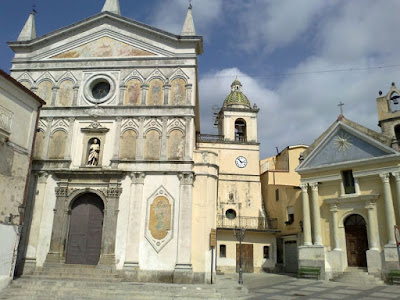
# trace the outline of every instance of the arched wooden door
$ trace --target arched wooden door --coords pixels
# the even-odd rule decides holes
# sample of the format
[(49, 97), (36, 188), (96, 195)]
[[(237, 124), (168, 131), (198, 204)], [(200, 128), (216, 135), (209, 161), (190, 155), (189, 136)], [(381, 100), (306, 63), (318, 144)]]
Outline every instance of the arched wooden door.
[(348, 266), (361, 267), (367, 267), (366, 254), (367, 249), (368, 251), (368, 243), (366, 225), (364, 218), (359, 215), (355, 214), (348, 216), (344, 222), (346, 238), (347, 256), (348, 262)]
[(89, 193), (81, 196), (73, 203), (71, 211), (70, 225), (66, 257), (66, 264), (78, 264), (97, 265), (99, 260), (101, 249), (104, 204), (100, 197), (94, 194)]

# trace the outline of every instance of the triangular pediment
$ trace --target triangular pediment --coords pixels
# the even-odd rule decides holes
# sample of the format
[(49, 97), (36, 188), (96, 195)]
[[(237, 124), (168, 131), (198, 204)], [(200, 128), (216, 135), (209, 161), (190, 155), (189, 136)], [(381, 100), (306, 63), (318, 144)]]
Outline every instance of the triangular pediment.
[(298, 171), (316, 169), (332, 166), (379, 159), (391, 156), (399, 156), (400, 154), (391, 148), (377, 140), (341, 122), (338, 122), (323, 139), (317, 139), (319, 142), (307, 156), (305, 160), (301, 163), (297, 170)]
[(105, 36), (84, 44), (51, 57), (51, 58), (55, 59), (72, 58), (94, 58), (117, 57), (124, 57), (147, 56), (155, 56), (156, 54), (120, 41), (107, 36)]

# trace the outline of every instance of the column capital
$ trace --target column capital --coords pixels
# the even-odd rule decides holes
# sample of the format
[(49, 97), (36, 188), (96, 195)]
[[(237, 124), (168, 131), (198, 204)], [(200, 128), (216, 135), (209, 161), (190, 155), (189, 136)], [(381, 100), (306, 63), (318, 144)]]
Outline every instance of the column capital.
[(373, 200), (367, 200), (365, 203), (365, 209), (370, 210), (375, 209), (376, 207), (376, 201), (375, 199)]
[(144, 180), (146, 176), (147, 175), (143, 172), (133, 172), (130, 174), (129, 175), (132, 181), (132, 184), (144, 184)]
[(178, 176), (181, 185), (193, 185), (195, 175), (191, 172), (181, 172), (183, 173), (179, 173)]
[(392, 175), (395, 177), (396, 181), (400, 181), (400, 171), (396, 171), (398, 172), (392, 172)]
[(331, 204), (330, 207), (330, 211), (333, 213), (338, 212), (338, 207), (336, 203), (335, 204)]
[(309, 183), (310, 187), (311, 187), (312, 191), (318, 191), (318, 182), (311, 182), (313, 183)]
[(308, 190), (308, 184), (306, 183), (302, 183), (299, 185), (302, 191), (303, 192), (307, 192)]
[(46, 182), (48, 177), (50, 174), (48, 172), (44, 171), (39, 171), (38, 174), (38, 180), (40, 183), (44, 183)]
[(383, 173), (379, 174), (379, 175), (383, 183), (389, 183), (389, 181), (390, 173)]

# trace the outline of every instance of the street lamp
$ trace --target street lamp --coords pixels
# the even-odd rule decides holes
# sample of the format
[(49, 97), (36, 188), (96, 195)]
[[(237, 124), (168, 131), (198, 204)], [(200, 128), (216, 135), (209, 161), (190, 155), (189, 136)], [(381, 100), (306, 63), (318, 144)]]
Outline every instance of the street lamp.
[(239, 242), (239, 279), (238, 283), (241, 284), (243, 284), (242, 271), (242, 241), (244, 240), (246, 228), (238, 228), (236, 225), (234, 228), (234, 234), (236, 238)]

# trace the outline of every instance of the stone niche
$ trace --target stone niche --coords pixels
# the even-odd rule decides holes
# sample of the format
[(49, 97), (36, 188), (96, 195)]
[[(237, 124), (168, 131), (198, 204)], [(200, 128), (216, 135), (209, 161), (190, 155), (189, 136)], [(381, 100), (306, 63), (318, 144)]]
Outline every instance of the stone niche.
[(84, 134), (83, 142), (82, 161), (82, 167), (91, 167), (93, 166), (88, 166), (88, 160), (91, 146), (96, 138), (99, 145), (99, 151), (98, 160), (98, 164), (92, 167), (101, 167), (102, 163), (103, 154), (104, 150), (105, 136), (109, 129), (104, 127), (96, 121), (91, 123), (88, 127), (80, 129)]

